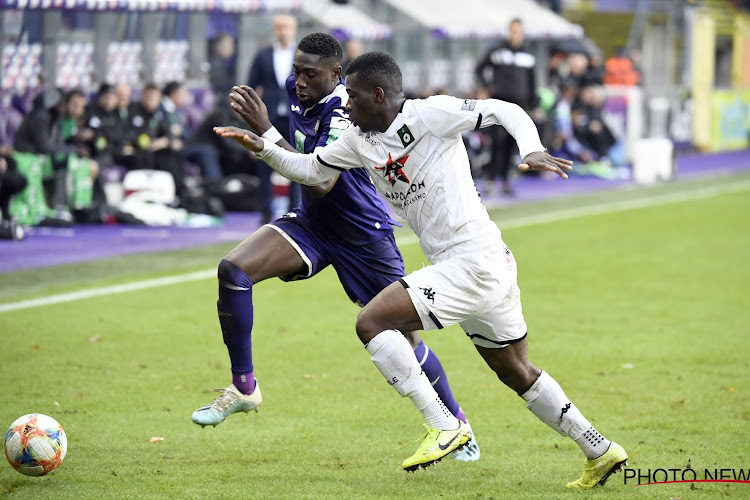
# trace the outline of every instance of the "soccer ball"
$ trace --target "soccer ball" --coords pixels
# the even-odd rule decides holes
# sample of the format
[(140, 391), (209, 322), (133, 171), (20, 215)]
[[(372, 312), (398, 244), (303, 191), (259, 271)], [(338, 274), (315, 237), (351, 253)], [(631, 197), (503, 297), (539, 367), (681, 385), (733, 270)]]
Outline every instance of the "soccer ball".
[(59, 467), (65, 457), (67, 449), (67, 437), (62, 427), (54, 418), (41, 414), (28, 414), (19, 418), (12, 423), (5, 435), (5, 455), (10, 464), (18, 471), (24, 475), (35, 476), (45, 475)]

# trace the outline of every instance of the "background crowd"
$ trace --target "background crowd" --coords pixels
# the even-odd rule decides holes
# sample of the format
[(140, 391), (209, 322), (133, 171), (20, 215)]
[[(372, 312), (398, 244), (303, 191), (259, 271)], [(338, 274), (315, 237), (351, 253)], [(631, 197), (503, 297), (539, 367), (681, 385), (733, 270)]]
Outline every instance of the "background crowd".
[[(237, 75), (235, 39), (225, 32), (210, 40), (209, 75), (210, 88), (188, 88), (185, 82), (172, 81), (161, 87), (146, 82), (138, 89), (124, 82), (101, 83), (93, 94), (77, 89), (48, 88), (22, 96), (5, 95), (0, 104), (0, 208), (5, 236), (14, 236), (13, 219), (25, 225), (66, 225), (75, 222), (183, 223), (186, 212), (220, 217), (225, 210), (261, 211), (264, 221), (279, 215), (298, 202), (298, 186), (291, 186), (233, 141), (221, 140), (212, 132), (215, 125), (239, 124), (227, 104), (226, 96), (234, 84), (249, 84), (257, 90), (268, 107), (270, 119), (278, 130), (288, 130), (290, 109), (283, 83), (291, 73), (297, 35), (297, 20), (288, 14), (274, 17), (272, 43), (256, 52), (248, 75)], [(579, 42), (555, 45), (548, 61), (538, 61), (526, 43), (522, 21), (512, 20), (508, 38), (489, 50), (475, 65), (476, 92), (460, 97), (497, 98), (519, 104), (532, 116), (552, 153), (584, 164), (619, 165), (626, 163), (622, 141), (608, 126), (602, 112), (606, 96), (603, 84), (636, 85), (640, 83), (639, 54), (620, 51), (605, 62), (596, 46)], [(499, 126), (485, 132), (466, 133), (465, 140), (472, 157), (474, 175), (483, 194), (513, 195), (512, 168), (519, 160), (513, 139)], [(163, 196), (147, 197), (125, 209), (122, 201), (144, 181), (159, 185)], [(362, 44), (355, 39), (346, 40), (344, 66), (363, 51)], [(165, 171), (170, 179), (160, 185), (164, 177), (145, 179), (127, 174), (138, 171)], [(547, 84), (540, 88), (535, 78), (537, 64), (547, 65)], [(424, 89), (409, 98), (441, 93), (441, 89)], [(183, 216), (164, 217), (165, 206)], [(150, 209), (161, 204), (158, 217)]]

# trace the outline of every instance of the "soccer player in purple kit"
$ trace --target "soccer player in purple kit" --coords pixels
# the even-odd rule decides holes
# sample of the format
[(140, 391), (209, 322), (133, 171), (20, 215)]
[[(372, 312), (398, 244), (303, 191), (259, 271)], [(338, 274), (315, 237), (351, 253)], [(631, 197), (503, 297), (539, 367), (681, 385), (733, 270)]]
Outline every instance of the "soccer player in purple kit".
[[(229, 414), (259, 409), (262, 401), (261, 393), (254, 376), (251, 342), (253, 323), (252, 288), (263, 279), (278, 277), (285, 281), (310, 278), (329, 265), (333, 266), (346, 293), (353, 302), (363, 306), (387, 286), (405, 276), (404, 264), (393, 235), (393, 223), (366, 170), (354, 168), (318, 186), (304, 186), (300, 207), (260, 228), (231, 251), (218, 266), (219, 290), (218, 313), (224, 340), (231, 360), (232, 382), (212, 403), (196, 410), (191, 417), (200, 426), (220, 424)], [(348, 97), (341, 76), (342, 48), (335, 38), (323, 33), (314, 33), (300, 40), (293, 65), (294, 74), (286, 82), (291, 106), (290, 133), (294, 147), (271, 125), (264, 104), (249, 86), (236, 87), (232, 90), (250, 104), (252, 113), (233, 102), (232, 107), (256, 133), (290, 151), (309, 153), (334, 141), (351, 125), (345, 108)], [(419, 363), (441, 399), (444, 409), (466, 423), (466, 418), (452, 394), (445, 372), (436, 354), (425, 345), (416, 331), (407, 335)], [(474, 439), (451, 456), (462, 461), (476, 461), (481, 454)]]

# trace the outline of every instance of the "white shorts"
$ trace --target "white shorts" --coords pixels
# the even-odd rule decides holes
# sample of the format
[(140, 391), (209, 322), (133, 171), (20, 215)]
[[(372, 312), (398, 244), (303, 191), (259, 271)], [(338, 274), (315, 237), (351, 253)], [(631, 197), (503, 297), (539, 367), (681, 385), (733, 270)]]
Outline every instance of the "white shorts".
[(439, 329), (458, 323), (476, 345), (489, 348), (500, 348), (522, 340), (528, 331), (523, 316), (517, 279), (517, 266), (512, 252), (504, 245), (483, 254), (454, 257), (416, 271), (400, 280), (407, 290), (422, 322), (424, 330)]

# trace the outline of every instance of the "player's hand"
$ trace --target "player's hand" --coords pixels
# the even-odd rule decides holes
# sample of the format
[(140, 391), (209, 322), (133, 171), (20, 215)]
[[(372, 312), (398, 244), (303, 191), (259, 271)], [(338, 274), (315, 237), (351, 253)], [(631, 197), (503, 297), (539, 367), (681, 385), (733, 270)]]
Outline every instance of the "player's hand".
[(264, 147), (263, 140), (257, 135), (251, 131), (235, 127), (214, 127), (214, 132), (220, 137), (233, 139), (248, 150), (256, 153), (262, 151)]
[(246, 85), (232, 87), (232, 91), (229, 95), (230, 99), (230, 107), (243, 119), (249, 128), (260, 136), (272, 127), (268, 114), (267, 108), (254, 89)]
[(535, 170), (535, 171), (546, 170), (554, 172), (566, 180), (568, 177), (566, 171), (571, 171), (573, 163), (572, 161), (552, 156), (545, 152), (531, 152), (523, 159), (523, 163), (517, 167), (523, 172)]

